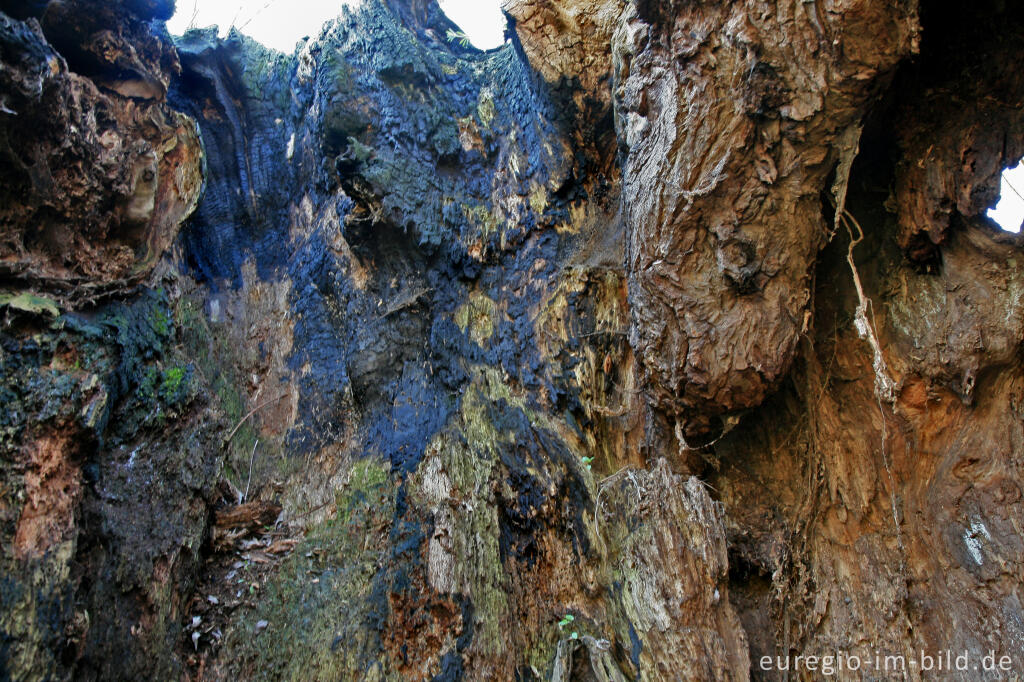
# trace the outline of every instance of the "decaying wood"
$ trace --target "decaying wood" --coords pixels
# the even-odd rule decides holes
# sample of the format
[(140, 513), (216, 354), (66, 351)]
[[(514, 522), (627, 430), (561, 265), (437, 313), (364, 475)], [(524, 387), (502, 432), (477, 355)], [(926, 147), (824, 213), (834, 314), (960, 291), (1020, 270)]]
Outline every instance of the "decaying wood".
[(215, 546), (223, 549), (232, 546), (238, 540), (255, 531), (261, 530), (266, 526), (273, 525), (277, 520), (282, 510), (281, 506), (275, 503), (258, 500), (248, 502), (216, 512), (212, 532), (212, 540)]
[[(508, 0), (510, 44), (482, 55), (463, 43), (434, 0), (367, 0), (286, 56), (204, 30), (172, 43), (155, 20), (171, 11), (165, 0), (6, 3), (0, 18), (1, 269), (11, 300), (34, 291), (53, 315), (10, 314), (0, 334), (0, 530), (1, 678), (55, 679), (680, 680), (816, 679), (816, 673), (763, 669), (762, 658), (967, 653), (974, 664), (990, 651), (1020, 668), (1024, 513), (1024, 237), (997, 232), (984, 213), (998, 195), (999, 171), (1024, 156), (1024, 5), (990, 0), (958, 5), (922, 0), (563, 0)], [(259, 428), (258, 449), (235, 439), (245, 423)], [(247, 500), (251, 488), (278, 501)]]

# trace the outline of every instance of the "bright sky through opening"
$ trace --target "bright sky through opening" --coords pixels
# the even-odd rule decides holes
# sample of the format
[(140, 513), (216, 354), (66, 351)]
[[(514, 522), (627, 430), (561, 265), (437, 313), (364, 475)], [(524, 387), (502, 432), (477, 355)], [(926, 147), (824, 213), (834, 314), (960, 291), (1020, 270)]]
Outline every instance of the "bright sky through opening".
[(500, 9), (500, 0), (439, 0), (439, 4), (448, 17), (464, 31), (472, 44), (479, 49), (486, 50), (501, 46), (505, 42), (504, 33), (506, 26), (506, 20)]
[[(168, 23), (169, 32), (179, 35), (190, 27), (220, 26), (222, 36), (233, 26), (267, 46), (289, 54), (293, 51), (297, 42), (307, 36), (316, 36), (325, 22), (337, 16), (343, 5), (357, 5), (362, 0), (178, 0), (176, 14)], [(460, 27), (474, 46), (484, 50), (496, 48), (504, 43), (505, 19), (500, 9), (500, 0), (439, 0), (439, 4), (452, 21)], [(1004, 171), (1001, 184), (1000, 200), (996, 207), (987, 214), (1006, 231), (1019, 232), (1024, 218), (1024, 160), (1015, 167)]]
[[(325, 22), (337, 16), (343, 5), (358, 5), (360, 0), (244, 0), (177, 0), (176, 15), (167, 23), (171, 34), (181, 35), (189, 27), (205, 27), (218, 25), (223, 36), (233, 26), (265, 45), (290, 54), (298, 41), (307, 36), (316, 37)], [(440, 0), (441, 8), (466, 34), (473, 45), (481, 49), (492, 49), (504, 43), (505, 20), (500, 10), (500, 0)]]
[(1019, 232), (1024, 218), (1024, 160), (1015, 167), (1004, 170), (1001, 180), (1000, 200), (994, 209), (988, 210), (988, 216), (1000, 225), (1004, 231)]

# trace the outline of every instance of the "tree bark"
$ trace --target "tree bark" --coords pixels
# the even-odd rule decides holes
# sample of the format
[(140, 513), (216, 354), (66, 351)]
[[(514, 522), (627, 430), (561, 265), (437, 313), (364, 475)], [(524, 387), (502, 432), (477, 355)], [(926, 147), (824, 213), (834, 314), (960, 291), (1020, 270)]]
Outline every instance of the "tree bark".
[(998, 194), (999, 172), (1024, 155), (1024, 78), (1017, 67), (1024, 11), (998, 0), (954, 8), (909, 0), (700, 1), (508, 0), (509, 44), (485, 54), (461, 44), (435, 1), (366, 0), (287, 56), (242, 37), (197, 30), (172, 42), (160, 25), (168, 3), (0, 2), (0, 151), (3, 155), (0, 364), (0, 672), (14, 679), (761, 680), (882, 677), (931, 678), (925, 662), (966, 656), (968, 679), (988, 654), (1024, 666), (1021, 631), (1024, 272), (1020, 236), (1000, 232), (984, 215)]

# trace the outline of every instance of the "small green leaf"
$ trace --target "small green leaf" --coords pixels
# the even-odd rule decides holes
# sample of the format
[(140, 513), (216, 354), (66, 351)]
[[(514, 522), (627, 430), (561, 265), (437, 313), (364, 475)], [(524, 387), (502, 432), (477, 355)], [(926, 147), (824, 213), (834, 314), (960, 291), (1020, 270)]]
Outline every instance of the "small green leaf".
[(467, 35), (461, 31), (456, 31), (452, 29), (448, 29), (446, 37), (449, 42), (457, 41), (462, 47), (467, 48), (471, 45)]
[(571, 639), (576, 640), (578, 639), (578, 634), (575, 630), (571, 635)]

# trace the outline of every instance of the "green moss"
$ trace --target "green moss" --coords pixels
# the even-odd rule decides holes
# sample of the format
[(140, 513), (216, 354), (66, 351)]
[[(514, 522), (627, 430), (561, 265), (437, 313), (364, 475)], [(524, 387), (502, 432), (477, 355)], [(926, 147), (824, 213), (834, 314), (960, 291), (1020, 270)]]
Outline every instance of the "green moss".
[[(578, 463), (580, 454), (576, 445), (560, 436), (566, 429), (555, 417), (530, 409), (524, 396), (515, 391), (504, 379), (500, 371), (489, 366), (470, 369), (471, 380), (461, 400), (459, 412), (428, 446), (423, 460), (408, 483), (409, 499), (416, 508), (432, 510), (441, 519), (449, 519), (444, 526), (446, 551), (453, 557), (453, 562), (439, 561), (434, 565), (448, 567), (450, 575), (435, 577), (451, 591), (469, 598), (474, 608), (472, 655), (503, 656), (510, 643), (509, 625), (516, 608), (509, 603), (509, 565), (503, 564), (500, 542), (499, 502), (494, 497), (508, 479), (508, 462), (520, 460), (527, 436), (517, 429), (526, 420), (538, 433), (544, 431), (551, 439), (558, 439)], [(540, 671), (546, 668), (560, 637), (554, 619), (550, 630), (541, 628), (527, 634), (529, 641), (515, 640), (522, 652), (517, 658), (527, 661)], [(448, 513), (454, 500), (459, 502), (457, 514)], [(580, 474), (588, 476), (580, 463)]]
[(163, 378), (160, 389), (160, 394), (163, 399), (169, 402), (173, 401), (181, 389), (186, 375), (186, 370), (181, 367), (173, 367), (164, 371)]
[(160, 372), (156, 367), (151, 367), (146, 370), (137, 390), (137, 396), (140, 400), (148, 402), (154, 400), (156, 396), (156, 392), (160, 376)]
[[(203, 303), (184, 297), (175, 303), (174, 319), (178, 327), (184, 354), (195, 361), (195, 373), (207, 379), (206, 387), (213, 398), (211, 407), (223, 417), (222, 426), (225, 435), (243, 420), (249, 409), (247, 400), (238, 387), (245, 385), (245, 378), (239, 368), (245, 364), (238, 347), (229, 337), (229, 326), (211, 324), (203, 314)], [(258, 434), (250, 422), (245, 422), (238, 429), (229, 443), (224, 472), (231, 483), (244, 487), (250, 459)], [(173, 386), (176, 374), (172, 371), (168, 388)], [(281, 458), (270, 458), (275, 462)]]
[[(240, 425), (229, 444), (229, 450), (225, 463), (225, 474), (236, 486), (245, 484), (240, 472), (244, 472), (252, 450), (257, 440), (257, 433), (248, 421)], [(231, 380), (230, 375), (221, 374), (216, 376), (213, 387), (219, 407), (225, 417), (225, 423), (229, 429), (240, 423), (246, 412), (244, 399), (236, 387), (237, 383)]]
[(127, 406), (132, 412), (143, 415), (142, 424), (154, 424), (161, 427), (169, 417), (177, 417), (195, 396), (197, 387), (193, 386), (190, 381), (191, 371), (188, 367), (174, 366), (162, 371), (158, 366), (152, 366), (146, 369), (133, 399)]
[(483, 126), (490, 129), (491, 125), (495, 118), (496, 110), (492, 93), (486, 88), (481, 90), (478, 97), (477, 110), (478, 117)]
[(526, 409), (524, 400), (515, 394), (496, 369), (479, 367), (472, 372), (473, 378), (462, 398), (460, 412), (428, 446), (424, 459), (409, 482), (409, 498), (416, 507), (439, 510), (447, 509), (454, 499), (461, 502), (446, 535), (448, 550), (455, 559), (450, 565), (451, 575), (441, 577), (454, 592), (468, 597), (473, 605), (473, 649), (486, 656), (500, 656), (508, 643), (507, 626), (510, 614), (506, 568), (502, 564), (499, 542), (500, 528), (497, 505), (493, 499), (494, 491), (505, 476), (501, 458), (503, 452), (514, 450), (522, 435), (496, 427), (493, 409), (496, 404), (507, 410), (523, 410), (532, 421), (537, 416)]
[[(20, 560), (16, 567), (0, 559), (0, 572), (12, 579), (0, 586), (0, 630), (13, 635), (9, 670), (20, 680), (64, 675), (61, 661), (45, 661), (38, 652), (61, 650), (92, 627), (95, 644), (105, 657), (121, 624), (132, 625), (132, 618), (118, 618), (133, 593), (152, 605), (152, 621), (139, 636), (137, 651), (126, 653), (130, 659), (144, 651), (171, 652), (176, 644), (180, 581), (151, 581), (156, 561), (168, 557), (187, 573), (193, 571), (208, 519), (202, 495), (212, 496), (220, 456), (204, 433), (209, 425), (205, 419), (180, 419), (198, 390), (193, 366), (186, 363), (174, 317), (165, 292), (144, 291), (130, 302), (112, 303), (90, 315), (64, 315), (48, 330), (23, 339), (11, 338), (0, 361), (0, 398), (11, 413), (0, 418), (0, 450), (5, 449), (8, 428), (16, 442), (27, 442), (52, 433), (86, 443), (103, 442), (102, 448), (84, 465), (82, 475), (101, 475), (105, 492), (118, 501), (116, 514), (101, 508), (91, 524), (101, 523), (111, 552), (87, 559), (87, 569), (98, 577), (70, 599), (71, 572), (84, 570), (75, 560), (75, 543), (54, 537), (44, 556)], [(0, 545), (9, 546), (24, 499), (24, 485), (0, 472)], [(169, 654), (151, 662), (155, 679), (173, 678)], [(130, 454), (131, 476), (122, 476), (118, 457)], [(76, 465), (82, 465), (76, 450), (70, 451)], [(142, 527), (138, 513), (144, 506), (145, 512)], [(16, 341), (25, 350), (14, 352)]]
[(361, 163), (365, 163), (372, 158), (374, 154), (374, 150), (371, 146), (363, 144), (355, 138), (350, 136), (348, 140), (352, 157)]
[(485, 204), (470, 206), (463, 206), (463, 213), (469, 223), (480, 231), (481, 236), (485, 238), (495, 233), (499, 230), (501, 223), (500, 219), (491, 212)]
[(330, 77), (330, 81), (336, 91), (343, 92), (352, 91), (354, 84), (353, 71), (351, 66), (339, 50), (335, 49), (327, 52), (323, 59), (321, 67)]
[(493, 336), (495, 324), (496, 306), (494, 301), (482, 292), (474, 291), (469, 295), (469, 300), (456, 310), (454, 320), (461, 330), (468, 333), (471, 339), (482, 347)]
[(36, 314), (44, 314), (54, 318), (60, 316), (60, 311), (54, 302), (50, 299), (24, 292), (17, 295), (6, 293), (0, 293), (0, 306), (6, 306), (24, 312)]
[[(239, 614), (240, 623), (227, 637), (220, 655), (237, 679), (310, 680), (362, 679), (369, 666), (384, 667), (384, 661), (373, 661), (374, 644), (366, 626), (371, 600), (372, 582), (386, 550), (386, 538), (394, 512), (394, 489), (388, 473), (378, 461), (366, 459), (354, 465), (347, 484), (337, 493), (335, 517), (311, 529), (269, 582), (263, 588), (255, 610)], [(257, 631), (256, 624), (264, 620), (269, 624), (262, 632)]]
[(168, 336), (171, 330), (171, 318), (169, 313), (165, 310), (155, 306), (152, 313), (151, 324), (153, 329), (159, 336)]
[(542, 214), (546, 209), (548, 202), (547, 193), (543, 187), (539, 187), (530, 194), (529, 201), (531, 207), (535, 213)]
[(278, 84), (288, 83), (290, 74), (294, 66), (294, 57), (266, 47), (233, 28), (227, 40), (239, 43), (244, 48), (238, 51), (242, 65), (240, 79), (247, 91), (271, 101), (277, 111), (287, 111), (290, 104), (289, 89)]
[(373, 459), (367, 459), (355, 464), (351, 472), (348, 483), (345, 489), (350, 498), (353, 493), (362, 493), (380, 490), (389, 480), (389, 472)]

